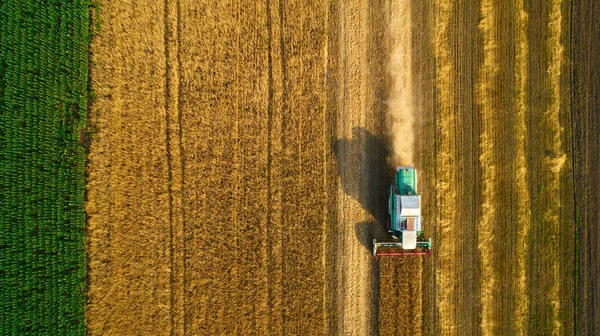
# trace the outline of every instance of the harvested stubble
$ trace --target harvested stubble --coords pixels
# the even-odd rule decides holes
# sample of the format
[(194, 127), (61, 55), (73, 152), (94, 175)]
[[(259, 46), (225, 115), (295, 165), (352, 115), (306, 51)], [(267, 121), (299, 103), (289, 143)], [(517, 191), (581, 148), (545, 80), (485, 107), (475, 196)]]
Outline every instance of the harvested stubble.
[(600, 204), (600, 113), (600, 87), (597, 82), (600, 77), (600, 41), (597, 37), (600, 33), (600, 6), (593, 0), (572, 2), (572, 30), (571, 34), (572, 52), (572, 90), (569, 104), (572, 112), (573, 159), (575, 202), (577, 225), (577, 266), (576, 270), (578, 277), (575, 287), (576, 292), (575, 309), (572, 313), (576, 318), (575, 325), (575, 334), (588, 335), (597, 334), (600, 330), (600, 285), (599, 277), (600, 271), (600, 233), (598, 211)]
[[(433, 261), (436, 288), (425, 283), (425, 291), (435, 298), (426, 300), (424, 320), (434, 322), (425, 329), (432, 334), (482, 334), (572, 333), (574, 320), (567, 313), (573, 310), (573, 253), (574, 235), (571, 175), (569, 168), (569, 115), (568, 111), (569, 77), (566, 64), (568, 45), (569, 10), (564, 2), (517, 1), (500, 4), (494, 1), (452, 2), (440, 1), (435, 13), (437, 25), (432, 25), (436, 66), (436, 75), (434, 85), (436, 110), (423, 124), (433, 123), (435, 131), (423, 134), (422, 143), (435, 133), (435, 166), (428, 176), (436, 182), (436, 214)], [(431, 160), (428, 153), (421, 153), (426, 160)], [(521, 294), (515, 299), (514, 291)]]

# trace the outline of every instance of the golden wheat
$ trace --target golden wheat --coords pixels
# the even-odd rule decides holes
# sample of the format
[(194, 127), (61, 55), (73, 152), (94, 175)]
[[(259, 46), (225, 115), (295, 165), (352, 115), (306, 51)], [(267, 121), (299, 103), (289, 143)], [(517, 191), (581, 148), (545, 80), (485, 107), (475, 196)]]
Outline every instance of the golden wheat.
[(170, 302), (169, 208), (165, 129), (165, 83), (164, 24), (163, 17), (165, 9), (162, 3), (141, 2), (142, 12), (120, 2), (105, 2), (102, 7), (101, 17), (102, 27), (92, 44), (92, 84), (97, 98), (90, 112), (91, 122), (98, 130), (93, 139), (89, 156), (88, 200), (86, 207), (89, 217), (88, 251), (90, 270), (89, 301), (86, 314), (88, 330), (91, 335), (134, 332), (150, 334), (167, 332), (171, 327)]
[(380, 281), (380, 304), (379, 319), (380, 329), (379, 331), (381, 335), (420, 335), (422, 331), (421, 325), (422, 317), (422, 301), (420, 298), (422, 291), (422, 265), (423, 259), (419, 258), (401, 258), (397, 259), (382, 259), (380, 263), (381, 276)]
[(266, 3), (220, 2), (211, 5), (196, 1), (168, 1), (164, 4), (117, 2), (105, 2), (100, 13), (102, 29), (94, 41), (92, 78), (97, 100), (92, 109), (92, 120), (99, 129), (90, 153), (88, 194), (90, 275), (90, 300), (86, 319), (90, 334), (238, 334), (273, 333), (322, 334), (325, 326), (323, 243), (326, 214), (325, 169), (331, 145), (326, 134), (330, 111), (325, 108), (326, 43), (322, 29), (327, 8), (321, 4)]

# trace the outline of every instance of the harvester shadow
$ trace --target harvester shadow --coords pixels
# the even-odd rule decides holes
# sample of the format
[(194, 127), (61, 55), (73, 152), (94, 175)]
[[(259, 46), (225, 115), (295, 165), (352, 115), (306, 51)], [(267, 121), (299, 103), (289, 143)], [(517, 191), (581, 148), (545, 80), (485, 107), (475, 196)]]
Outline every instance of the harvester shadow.
[(390, 238), (384, 227), (387, 214), (388, 185), (392, 182), (394, 170), (389, 163), (390, 150), (388, 142), (365, 129), (360, 127), (354, 127), (352, 131), (352, 137), (337, 140), (332, 143), (333, 149), (337, 159), (337, 168), (341, 186), (345, 194), (350, 196), (358, 201), (363, 209), (369, 212), (375, 221), (370, 222), (362, 222), (355, 225), (355, 234), (359, 242), (370, 251), (372, 247), (372, 238), (381, 239)]
[(376, 237), (375, 234), (380, 231), (381, 224), (377, 222), (359, 222), (354, 227), (355, 235), (357, 239), (363, 247), (369, 251), (372, 251), (373, 247), (373, 238), (381, 239), (386, 236), (382, 235)]

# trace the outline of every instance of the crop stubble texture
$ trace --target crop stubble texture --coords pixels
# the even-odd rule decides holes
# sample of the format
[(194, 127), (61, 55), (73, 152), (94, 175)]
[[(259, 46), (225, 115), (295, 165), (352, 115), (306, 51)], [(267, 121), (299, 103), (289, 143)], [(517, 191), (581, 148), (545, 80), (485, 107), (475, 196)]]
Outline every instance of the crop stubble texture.
[(571, 46), (572, 66), (572, 83), (571, 96), (573, 148), (575, 205), (577, 225), (577, 248), (578, 258), (577, 262), (576, 305), (574, 313), (576, 334), (593, 335), (600, 333), (600, 284), (598, 277), (600, 266), (599, 256), (600, 244), (598, 209), (600, 184), (600, 121), (599, 115), (600, 77), (600, 42), (597, 38), (600, 34), (600, 7), (596, 1), (573, 1)]
[[(363, 150), (366, 140), (363, 133), (357, 130), (365, 127), (365, 122), (368, 96), (365, 87), (367, 82), (366, 35), (367, 18), (366, 2), (339, 2), (340, 31), (338, 57), (341, 61), (339, 69), (338, 105), (336, 122), (337, 130), (337, 139), (353, 139), (352, 145), (337, 149), (338, 173), (341, 182), (337, 195), (337, 203), (339, 228), (338, 235), (340, 241), (337, 252), (340, 257), (337, 280), (340, 311), (341, 317), (337, 332), (353, 334), (368, 334), (375, 321), (371, 315), (370, 293), (367, 284), (371, 281), (368, 254), (354, 235), (355, 225), (367, 219), (365, 211), (360, 202), (362, 191), (361, 178), (363, 171)], [(350, 272), (353, 267), (356, 272)]]
[[(430, 334), (488, 334), (571, 333), (573, 318), (567, 313), (573, 309), (573, 226), (569, 213), (572, 208), (569, 163), (568, 98), (568, 66), (565, 62), (564, 49), (568, 48), (569, 2), (546, 3), (521, 1), (500, 4), (496, 1), (446, 2), (437, 0), (434, 13), (435, 23), (430, 23), (435, 59), (434, 114), (425, 115), (422, 124), (423, 138), (418, 141), (420, 161), (434, 160), (422, 148), (429, 145), (435, 150), (434, 170), (424, 178), (437, 184), (435, 202), (425, 205), (424, 212), (435, 208), (433, 268), (436, 288), (425, 282), (424, 315), (424, 332)], [(434, 134), (436, 143), (427, 145), (427, 139)], [(429, 278), (429, 268), (425, 262), (424, 276)], [(421, 60), (425, 63), (433, 62), (423, 54)], [(530, 139), (544, 139), (530, 146)], [(417, 100), (422, 100), (426, 91), (422, 90)]]

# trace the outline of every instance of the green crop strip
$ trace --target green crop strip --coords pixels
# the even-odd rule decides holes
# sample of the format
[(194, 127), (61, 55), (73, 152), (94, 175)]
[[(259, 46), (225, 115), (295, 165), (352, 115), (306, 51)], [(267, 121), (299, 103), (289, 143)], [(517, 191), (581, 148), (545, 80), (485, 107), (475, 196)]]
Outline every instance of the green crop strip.
[(79, 133), (85, 126), (88, 96), (88, 60), (90, 33), (90, 0), (0, 0), (0, 335), (85, 335), (85, 281), (86, 269), (84, 243), (85, 233), (84, 191), (85, 187), (85, 148), (79, 144)]

